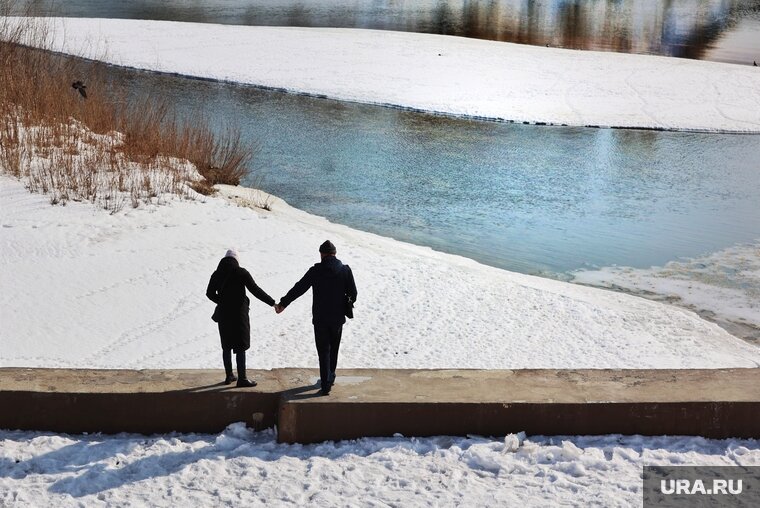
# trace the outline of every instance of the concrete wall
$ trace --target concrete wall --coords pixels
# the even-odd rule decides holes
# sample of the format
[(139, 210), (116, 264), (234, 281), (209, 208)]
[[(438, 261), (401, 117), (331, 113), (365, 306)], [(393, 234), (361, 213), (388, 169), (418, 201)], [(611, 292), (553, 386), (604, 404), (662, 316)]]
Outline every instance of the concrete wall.
[(590, 434), (697, 435), (715, 438), (760, 436), (760, 369), (672, 370), (341, 370), (330, 397), (318, 397), (317, 370), (283, 369), (250, 372), (260, 386), (242, 389), (222, 385), (223, 372), (210, 370), (178, 370), (158, 371), (34, 369), (0, 368), (0, 428), (69, 432), (139, 433), (192, 432), (216, 433), (232, 422), (243, 421), (257, 429), (278, 425), (279, 441), (302, 443), (398, 434), (409, 436), (450, 435), (503, 435), (524, 430), (529, 434), (558, 435)]

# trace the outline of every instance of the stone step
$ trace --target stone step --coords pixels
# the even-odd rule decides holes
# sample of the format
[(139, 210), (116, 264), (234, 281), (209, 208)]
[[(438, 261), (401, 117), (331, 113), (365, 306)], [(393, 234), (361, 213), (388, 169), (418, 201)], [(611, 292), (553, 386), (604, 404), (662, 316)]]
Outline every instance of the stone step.
[[(716, 438), (739, 437), (760, 437), (760, 369), (672, 370), (357, 370), (339, 371), (335, 386), (329, 397), (315, 397), (310, 394), (285, 395), (279, 407), (279, 440), (285, 442), (308, 442), (401, 434), (407, 436), (455, 435), (473, 434), (498, 436), (521, 431), (535, 435), (597, 435), (601, 434), (694, 435)], [(289, 380), (292, 384), (306, 383), (311, 379), (308, 372), (294, 373)]]

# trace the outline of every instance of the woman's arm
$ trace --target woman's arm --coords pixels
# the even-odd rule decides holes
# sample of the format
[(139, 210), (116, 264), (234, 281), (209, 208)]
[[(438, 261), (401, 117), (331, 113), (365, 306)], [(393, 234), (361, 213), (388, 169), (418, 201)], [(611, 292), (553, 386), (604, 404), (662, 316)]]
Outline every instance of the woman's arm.
[(267, 305), (272, 306), (275, 304), (275, 300), (256, 284), (249, 272), (246, 270), (244, 270), (244, 282), (246, 287), (251, 294), (258, 299)]
[(221, 303), (220, 302), (220, 298), (218, 293), (216, 279), (218, 278), (216, 270), (212, 275), (209, 281), (206, 292), (206, 296), (212, 301), (217, 304)]

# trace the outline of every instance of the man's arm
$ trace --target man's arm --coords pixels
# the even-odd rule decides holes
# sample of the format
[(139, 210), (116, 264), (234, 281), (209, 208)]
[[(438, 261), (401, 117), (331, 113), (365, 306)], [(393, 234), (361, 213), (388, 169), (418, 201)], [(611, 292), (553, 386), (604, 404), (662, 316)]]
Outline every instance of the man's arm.
[(275, 304), (275, 300), (270, 296), (262, 289), (257, 285), (248, 271), (244, 269), (244, 282), (246, 287), (251, 294), (258, 299), (267, 305), (272, 306)]
[(303, 295), (313, 284), (315, 267), (311, 267), (306, 273), (293, 287), (280, 301), (279, 304), (283, 309), (285, 308), (296, 299)]
[(345, 268), (346, 273), (345, 274), (346, 280), (345, 289), (345, 293), (350, 297), (352, 302), (355, 302), (357, 297), (357, 290), (354, 279), (352, 271), (350, 266), (346, 265)]

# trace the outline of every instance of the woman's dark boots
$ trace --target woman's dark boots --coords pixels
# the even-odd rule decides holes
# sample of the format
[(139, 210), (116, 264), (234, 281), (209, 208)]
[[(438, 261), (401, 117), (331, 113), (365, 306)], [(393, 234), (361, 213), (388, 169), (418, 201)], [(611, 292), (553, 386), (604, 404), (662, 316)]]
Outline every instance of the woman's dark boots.
[(246, 364), (245, 351), (236, 352), (236, 360), (237, 366), (238, 378), (236, 386), (239, 387), (252, 387), (258, 385), (255, 381), (247, 379), (246, 372)]
[(225, 385), (229, 385), (237, 380), (233, 373), (232, 367), (231, 356), (232, 350), (223, 350), (223, 362), (226, 374), (226, 377), (224, 383)]

